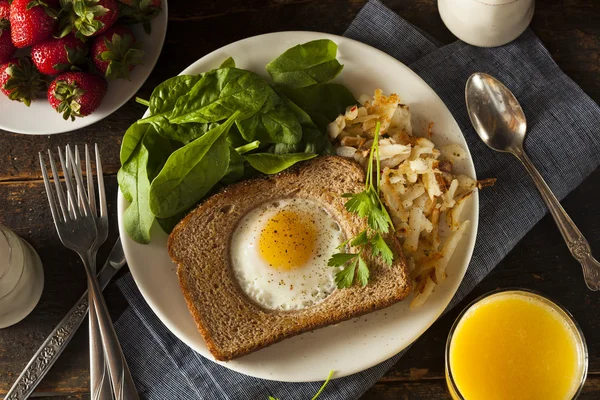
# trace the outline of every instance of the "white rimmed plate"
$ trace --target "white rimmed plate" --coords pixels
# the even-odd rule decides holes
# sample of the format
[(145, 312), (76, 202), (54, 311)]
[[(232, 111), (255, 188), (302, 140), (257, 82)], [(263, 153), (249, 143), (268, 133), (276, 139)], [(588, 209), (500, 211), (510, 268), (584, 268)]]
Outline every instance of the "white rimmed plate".
[(109, 83), (108, 92), (99, 108), (89, 116), (82, 118), (78, 118), (74, 121), (66, 120), (49, 105), (47, 99), (43, 98), (34, 100), (29, 107), (19, 102), (9, 100), (4, 94), (0, 93), (0, 129), (17, 133), (37, 135), (49, 135), (67, 132), (83, 128), (101, 120), (114, 112), (134, 96), (149, 76), (157, 61), (161, 52), (166, 33), (168, 16), (167, 0), (162, 0), (162, 12), (151, 21), (151, 35), (146, 34), (141, 24), (131, 26), (138, 42), (142, 42), (142, 47), (144, 51), (143, 64), (136, 67), (132, 72), (130, 81), (120, 79)]
[[(391, 357), (405, 348), (430, 327), (446, 308), (461, 282), (470, 261), (475, 242), (478, 222), (478, 194), (475, 193), (463, 211), (463, 218), (472, 221), (448, 266), (448, 278), (438, 286), (423, 307), (412, 310), (408, 307), (410, 299), (385, 309), (355, 319), (297, 336), (238, 359), (220, 364), (233, 370), (259, 378), (292, 382), (324, 380), (330, 370), (336, 370), (335, 377), (341, 377), (362, 371)], [(424, 132), (430, 120), (435, 123), (434, 141), (438, 145), (456, 143), (468, 147), (454, 118), (436, 93), (419, 77), (407, 67), (388, 55), (365, 44), (335, 35), (312, 32), (279, 32), (249, 38), (228, 45), (205, 56), (184, 70), (181, 74), (194, 74), (217, 68), (223, 60), (231, 56), (235, 59), (237, 67), (251, 70), (266, 77), (265, 65), (288, 48), (315, 39), (328, 38), (339, 44), (338, 59), (345, 67), (336, 81), (348, 87), (356, 97), (363, 93), (372, 94), (376, 88), (381, 88), (386, 94), (397, 93), (412, 111), (412, 122), (415, 133)], [(148, 245), (140, 245), (129, 238), (123, 228), (122, 216), (127, 204), (119, 192), (118, 203), (119, 229), (130, 270), (143, 296), (161, 321), (180, 339), (200, 354), (213, 360), (189, 313), (179, 286), (174, 265), (167, 254), (166, 245), (167, 237), (155, 223), (152, 233), (152, 242)], [(456, 166), (457, 171), (476, 178), (470, 153), (466, 161)]]

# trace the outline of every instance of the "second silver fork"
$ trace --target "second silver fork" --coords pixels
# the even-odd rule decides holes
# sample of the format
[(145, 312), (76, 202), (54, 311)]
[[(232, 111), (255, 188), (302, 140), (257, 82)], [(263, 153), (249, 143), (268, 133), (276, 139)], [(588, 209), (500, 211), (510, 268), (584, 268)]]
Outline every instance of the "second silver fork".
[[(65, 180), (69, 201), (67, 202), (59, 177), (52, 153), (48, 151), (49, 158), (56, 189), (55, 195), (49, 180), (44, 160), (41, 153), (39, 155), (43, 178), (54, 222), (61, 240), (65, 246), (77, 252), (80, 256), (83, 262), (88, 280), (88, 286), (97, 316), (99, 329), (101, 333), (103, 346), (116, 399), (135, 399), (139, 398), (117, 337), (104, 300), (92, 269), (92, 252), (98, 237), (98, 232), (96, 226), (96, 216), (92, 214), (91, 206), (84, 189), (83, 180), (78, 170), (72, 153), (68, 150), (70, 163), (76, 183), (77, 192), (75, 192), (61, 149), (59, 148), (59, 155), (62, 168), (67, 178)], [(100, 203), (105, 205), (105, 195), (103, 186), (99, 187)]]
[[(100, 329), (98, 325), (97, 317), (92, 294), (88, 290), (89, 318), (90, 371), (90, 391), (92, 400), (112, 400), (111, 386), (104, 354)], [(93, 171), (88, 147), (85, 143), (85, 166), (87, 185), (87, 198), (89, 202), (92, 215), (95, 219), (97, 231), (97, 238), (90, 251), (92, 272), (96, 275), (96, 256), (98, 250), (108, 237), (108, 221), (105, 197), (103, 174), (99, 150), (95, 144), (96, 172), (100, 196), (100, 208), (99, 213), (96, 206), (96, 197), (93, 180)], [(71, 179), (75, 172), (83, 182), (81, 158), (77, 144), (74, 149), (75, 156), (74, 160), (75, 168), (73, 169), (70, 161), (72, 153), (68, 144), (65, 153), (66, 163), (65, 179)], [(80, 187), (77, 185), (77, 198), (79, 202), (84, 201)], [(72, 207), (71, 202), (67, 196), (68, 206)]]

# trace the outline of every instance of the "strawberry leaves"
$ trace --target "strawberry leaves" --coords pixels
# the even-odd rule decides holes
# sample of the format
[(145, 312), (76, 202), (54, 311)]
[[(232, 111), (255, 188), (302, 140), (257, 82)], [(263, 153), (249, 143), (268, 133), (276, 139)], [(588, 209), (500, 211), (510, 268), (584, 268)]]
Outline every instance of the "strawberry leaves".
[(64, 49), (66, 53), (68, 63), (62, 63), (54, 64), (53, 67), (56, 70), (62, 72), (68, 70), (75, 71), (90, 70), (89, 60), (87, 59), (88, 51), (87, 47), (70, 47), (65, 44)]
[(85, 90), (81, 89), (75, 82), (70, 84), (65, 81), (58, 81), (54, 92), (54, 96), (60, 103), (57, 109), (57, 112), (61, 113), (65, 120), (70, 118), (73, 122), (76, 117), (81, 117), (79, 98), (85, 94)]
[[(62, 9), (57, 38), (61, 38), (72, 32), (80, 39), (84, 40), (88, 37), (97, 35), (104, 31), (114, 24), (118, 15), (118, 8), (117, 3), (113, 0), (109, 2), (105, 0), (60, 0), (61, 8)], [(113, 4), (109, 8), (104, 6), (107, 4)]]
[(120, 35), (114, 32), (110, 39), (105, 37), (103, 39), (107, 50), (95, 56), (100, 60), (109, 63), (105, 75), (108, 79), (113, 80), (121, 78), (130, 80), (130, 71), (133, 67), (142, 63), (144, 52), (136, 46), (134, 37), (130, 34)]
[(26, 10), (30, 10), (35, 7), (40, 6), (41, 6), (46, 14), (47, 15), (53, 19), (57, 20), (59, 13), (59, 11), (55, 9), (50, 7), (47, 3), (41, 0), (31, 0), (26, 6)]
[[(344, 248), (348, 244), (359, 251), (355, 253), (336, 253), (328, 260), (328, 265), (334, 267), (343, 267), (336, 275), (336, 283), (338, 288), (346, 288), (351, 287), (355, 279), (364, 287), (368, 282), (370, 275), (369, 269), (365, 261), (365, 256), (370, 248), (372, 257), (380, 257), (388, 265), (392, 265), (394, 254), (383, 238), (382, 233), (388, 233), (393, 224), (389, 215), (379, 196), (379, 175), (380, 171), (378, 142), (380, 125), (378, 121), (376, 126), (374, 139), (370, 154), (364, 191), (356, 194), (343, 193), (342, 197), (349, 198), (344, 207), (350, 212), (356, 214), (362, 218), (366, 218), (368, 227), (350, 240), (343, 243), (340, 247)], [(373, 172), (373, 161), (375, 161), (377, 170)], [(373, 182), (374, 174), (377, 179)]]
[[(7, 77), (2, 86), (2, 90), (8, 95), (9, 99), (22, 102), (27, 106), (30, 106), (32, 100), (39, 96), (38, 95), (46, 90), (47, 83), (42, 74), (40, 74), (34, 66), (29, 58), (22, 58), (14, 62), (9, 62), (4, 71), (0, 74)], [(3, 77), (0, 81), (4, 81)]]

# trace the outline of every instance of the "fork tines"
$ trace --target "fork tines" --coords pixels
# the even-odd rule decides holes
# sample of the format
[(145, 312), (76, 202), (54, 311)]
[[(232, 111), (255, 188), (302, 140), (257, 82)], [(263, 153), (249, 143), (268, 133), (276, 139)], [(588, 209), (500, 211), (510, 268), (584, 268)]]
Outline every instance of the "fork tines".
[[(53, 218), (56, 223), (63, 223), (69, 220), (76, 220), (83, 216), (98, 216), (93, 178), (93, 170), (87, 143), (85, 147), (85, 165), (87, 190), (83, 182), (82, 165), (77, 146), (74, 153), (70, 146), (66, 145), (64, 157), (60, 146), (57, 150), (64, 178), (66, 193), (61, 184), (54, 156), (51, 150), (47, 151), (55, 189), (52, 188), (43, 154), (39, 152), (39, 158), (44, 182)], [(96, 143), (95, 148), (95, 156), (98, 184), (98, 193), (100, 197), (100, 216), (105, 216), (107, 212), (104, 183), (99, 151)]]

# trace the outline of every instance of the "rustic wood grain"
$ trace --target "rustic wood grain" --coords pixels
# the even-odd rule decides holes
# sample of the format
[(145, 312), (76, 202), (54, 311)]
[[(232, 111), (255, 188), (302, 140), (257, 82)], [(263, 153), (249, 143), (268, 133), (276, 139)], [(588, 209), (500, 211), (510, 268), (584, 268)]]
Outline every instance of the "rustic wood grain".
[[(116, 172), (119, 167), (118, 152), (123, 132), (146, 111), (144, 107), (130, 101), (118, 111), (97, 124), (73, 133), (49, 136), (29, 136), (0, 131), (0, 221), (32, 243), (44, 262), (46, 276), (44, 292), (39, 305), (30, 316), (15, 326), (0, 331), (0, 396), (6, 392), (39, 345), (85, 289), (85, 276), (76, 254), (62, 247), (54, 230), (42, 186), (36, 153), (50, 147), (97, 142), (102, 153), (105, 169), (112, 231), (98, 258), (103, 260), (116, 238)], [(600, 308), (597, 294), (588, 291), (583, 284), (580, 267), (571, 257), (551, 218), (545, 217), (499, 265), (460, 305), (438, 320), (385, 376), (364, 395), (363, 399), (449, 399), (444, 379), (444, 345), (450, 326), (462, 308), (477, 296), (500, 287), (518, 286), (541, 291), (566, 306), (575, 316), (588, 340), (589, 374), (581, 399), (600, 399), (600, 343), (597, 333), (600, 328)], [(155, 69), (137, 95), (147, 98), (158, 83), (174, 75), (205, 54), (236, 40), (268, 32), (288, 30), (311, 30), (341, 34), (364, 4), (365, 0), (235, 0), (223, 1), (199, 0), (191, 2), (171, 2), (169, 26), (165, 46)], [(538, 3), (531, 27), (546, 46), (558, 65), (596, 101), (600, 100), (600, 3), (594, 0), (548, 0)], [(44, 399), (88, 399), (88, 341), (86, 329), (81, 329), (36, 392), (34, 397)], [(562, 203), (599, 254), (600, 250), (600, 215), (597, 211), (597, 200), (600, 196), (600, 171), (596, 171)], [(384, 2), (406, 19), (444, 43), (449, 43), (456, 39), (442, 24), (434, 0), (389, 0)], [(106, 297), (115, 318), (126, 305), (116, 287), (110, 285)]]

